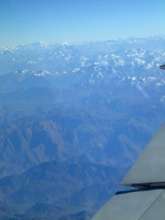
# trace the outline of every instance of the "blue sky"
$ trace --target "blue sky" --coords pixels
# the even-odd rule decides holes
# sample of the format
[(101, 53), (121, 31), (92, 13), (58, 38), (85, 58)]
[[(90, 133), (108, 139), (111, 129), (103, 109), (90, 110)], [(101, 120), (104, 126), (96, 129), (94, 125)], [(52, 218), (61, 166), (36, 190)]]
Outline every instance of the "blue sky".
[(117, 38), (134, 37), (144, 37), (154, 35), (165, 35), (165, 27), (164, 23), (165, 19), (165, 4), (164, 0), (0, 0), (0, 46), (12, 46), (40, 41), (48, 43), (61, 42), (67, 41), (72, 42), (92, 41), (101, 40), (105, 40)]

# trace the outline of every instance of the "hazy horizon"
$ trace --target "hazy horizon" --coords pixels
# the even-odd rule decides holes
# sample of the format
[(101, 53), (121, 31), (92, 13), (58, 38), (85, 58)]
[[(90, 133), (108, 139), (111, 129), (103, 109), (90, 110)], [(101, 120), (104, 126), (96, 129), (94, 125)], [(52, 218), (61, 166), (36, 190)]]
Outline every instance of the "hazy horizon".
[(125, 41), (134, 40), (138, 40), (155, 39), (165, 39), (165, 35), (156, 35), (154, 36), (132, 36), (128, 37), (114, 38), (102, 40), (91, 40), (77, 41), (63, 41), (59, 42), (55, 41), (49, 42), (40, 41), (26, 42), (14, 45), (10, 45), (6, 46), (0, 45), (0, 50), (11, 49), (16, 49), (18, 47), (24, 46), (28, 46), (38, 44), (42, 45), (46, 47), (57, 45), (76, 45), (74, 46), (79, 45), (87, 44), (100, 43), (114, 41), (118, 42), (119, 41)]

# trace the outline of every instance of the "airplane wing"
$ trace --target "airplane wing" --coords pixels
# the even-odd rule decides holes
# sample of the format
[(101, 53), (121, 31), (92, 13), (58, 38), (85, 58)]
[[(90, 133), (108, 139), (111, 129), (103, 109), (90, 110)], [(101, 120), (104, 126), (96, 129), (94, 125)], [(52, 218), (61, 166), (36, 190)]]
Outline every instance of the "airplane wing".
[(126, 177), (124, 178), (123, 185), (134, 187), (133, 190), (130, 187), (130, 191), (119, 192), (106, 204), (101, 209), (93, 218), (92, 220), (156, 220), (165, 220), (165, 125), (159, 131), (153, 138), (144, 152), (137, 161)]
[(159, 131), (153, 138), (149, 144), (135, 164), (128, 174), (124, 179), (123, 183), (124, 185), (135, 186), (143, 186), (147, 185), (154, 186), (159, 185), (164, 183), (165, 185), (165, 126), (162, 126), (162, 127)]
[(124, 194), (115, 195), (110, 202), (109, 202), (94, 216), (93, 220), (165, 220), (165, 190), (150, 190), (152, 191), (145, 190), (147, 191), (142, 191), (123, 193)]

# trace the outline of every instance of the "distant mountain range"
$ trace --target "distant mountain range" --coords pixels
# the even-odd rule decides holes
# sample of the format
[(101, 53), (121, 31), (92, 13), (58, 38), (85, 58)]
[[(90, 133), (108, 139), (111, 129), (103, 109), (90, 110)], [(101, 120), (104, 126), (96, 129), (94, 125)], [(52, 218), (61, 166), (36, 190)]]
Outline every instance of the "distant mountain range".
[(165, 119), (165, 73), (159, 69), (159, 65), (165, 62), (165, 38), (154, 37), (145, 39), (134, 39), (89, 43), (78, 45), (63, 44), (59, 45), (45, 45), (38, 43), (17, 47), (13, 49), (6, 49), (0, 50), (0, 169), (0, 219), (29, 220), (36, 219), (51, 220), (82, 220), (89, 219), (93, 214), (116, 190), (124, 174), (135, 160), (151, 136)]

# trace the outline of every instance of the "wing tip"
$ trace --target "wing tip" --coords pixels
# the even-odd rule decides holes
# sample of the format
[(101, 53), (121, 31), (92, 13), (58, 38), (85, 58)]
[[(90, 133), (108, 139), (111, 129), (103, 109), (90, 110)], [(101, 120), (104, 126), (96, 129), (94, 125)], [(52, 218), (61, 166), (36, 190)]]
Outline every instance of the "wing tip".
[(163, 70), (165, 70), (165, 63), (164, 65), (160, 65), (160, 69)]

